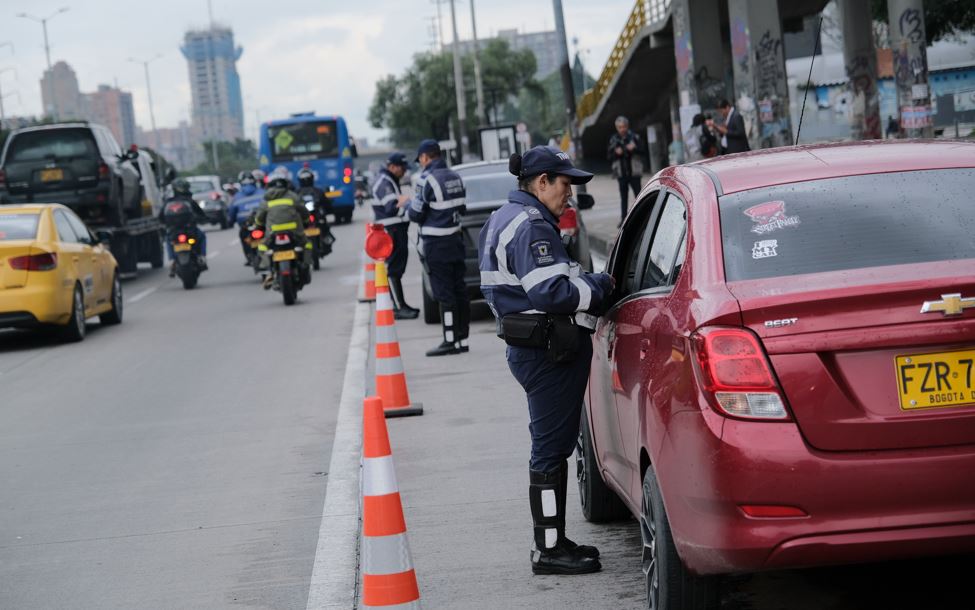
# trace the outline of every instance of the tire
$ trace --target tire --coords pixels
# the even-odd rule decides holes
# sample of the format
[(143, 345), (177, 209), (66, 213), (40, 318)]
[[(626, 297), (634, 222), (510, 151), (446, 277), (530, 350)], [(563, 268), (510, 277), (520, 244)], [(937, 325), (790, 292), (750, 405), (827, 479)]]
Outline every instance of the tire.
[(343, 214), (342, 217), (342, 223), (345, 224), (352, 224), (353, 212), (351, 209), (349, 212)]
[(193, 269), (188, 271), (184, 274), (180, 275), (184, 288), (184, 289), (189, 290), (195, 288), (197, 284), (200, 273), (198, 269), (194, 267)]
[(58, 333), (61, 340), (65, 342), (80, 342), (85, 338), (86, 332), (86, 322), (84, 310), (84, 306), (83, 293), (80, 285), (76, 285), (74, 289), (72, 300), (72, 309), (70, 318), (67, 324), (58, 329)]
[(287, 306), (293, 305), (296, 300), (296, 292), (293, 281), (293, 277), (290, 275), (283, 275), (279, 278), (281, 291), (283, 296), (284, 304)]
[(99, 315), (100, 322), (104, 325), (116, 325), (122, 323), (123, 309), (123, 296), (121, 283), (117, 271), (113, 276), (113, 285), (111, 297), (112, 309), (105, 313)]
[(719, 607), (718, 582), (716, 577), (700, 577), (690, 573), (681, 561), (676, 549), (659, 486), (653, 468), (649, 467), (644, 475), (641, 514), (639, 518), (643, 548), (642, 565), (647, 595), (647, 609), (652, 610), (714, 610)]
[(622, 519), (629, 516), (629, 510), (616, 493), (606, 485), (599, 470), (595, 457), (590, 425), (585, 407), (581, 414), (580, 430), (576, 450), (577, 479), (579, 490), (581, 509), (586, 520), (592, 522), (608, 522)]
[(422, 305), (424, 322), (427, 324), (439, 324), (441, 319), (439, 302), (434, 299), (429, 289), (429, 278), (424, 270), (422, 277)]
[(312, 269), (316, 271), (320, 269), (320, 257), (321, 245), (320, 239), (317, 239), (312, 242), (313, 243), (312, 254)]
[(164, 248), (161, 236), (157, 235), (154, 237), (147, 237), (152, 240), (152, 242), (149, 248), (149, 259), (152, 269), (161, 269), (164, 265)]

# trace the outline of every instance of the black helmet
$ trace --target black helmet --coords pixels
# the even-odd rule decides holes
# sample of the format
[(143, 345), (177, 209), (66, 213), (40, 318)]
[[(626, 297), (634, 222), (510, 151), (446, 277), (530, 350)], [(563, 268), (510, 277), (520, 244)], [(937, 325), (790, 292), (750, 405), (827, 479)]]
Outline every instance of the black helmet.
[(292, 184), (290, 174), (286, 168), (282, 167), (277, 167), (268, 176), (268, 186), (271, 186), (281, 188), (291, 188)]
[(249, 184), (253, 185), (256, 184), (256, 180), (252, 174), (248, 172), (241, 172), (241, 177), (239, 178), (239, 182), (241, 186)]
[(188, 181), (184, 179), (176, 179), (172, 184), (172, 188), (174, 195), (187, 196), (191, 196), (192, 192)]
[(314, 173), (308, 167), (304, 167), (298, 172), (297, 176), (300, 186), (304, 187), (308, 187), (313, 186), (314, 182)]

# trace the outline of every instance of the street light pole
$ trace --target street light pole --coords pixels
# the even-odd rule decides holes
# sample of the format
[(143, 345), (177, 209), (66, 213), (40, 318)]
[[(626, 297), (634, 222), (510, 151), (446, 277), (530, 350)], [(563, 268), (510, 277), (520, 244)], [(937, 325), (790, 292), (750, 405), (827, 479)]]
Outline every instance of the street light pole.
[[(0, 130), (2, 130), (5, 118), (5, 113), (3, 103), (4, 95), (2, 89), (2, 78), (0, 78)], [(9, 71), (15, 71), (15, 68), (11, 67), (8, 67), (0, 69), (0, 77), (2, 77), (3, 73)], [(13, 95), (11, 93), (7, 95)]]
[(453, 57), (454, 79), (456, 98), (458, 122), (458, 137), (457, 146), (459, 153), (459, 162), (464, 163), (466, 132), (466, 103), (458, 33), (457, 28), (455, 6), (455, 0), (450, 0), (452, 28), (453, 30)]
[[(560, 58), (560, 68), (565, 104), (566, 117), (571, 137), (575, 147), (576, 158), (581, 160), (582, 150), (576, 119), (576, 105), (567, 45), (565, 26), (561, 0), (553, 0), (553, 6), (558, 40), (557, 42)], [(577, 192), (586, 193), (585, 185), (577, 185)]]
[(148, 67), (149, 63), (163, 57), (160, 53), (147, 60), (145, 60), (129, 57), (128, 61), (135, 63), (141, 63), (144, 68), (146, 82), (150, 116), (154, 142), (157, 153), (160, 147), (159, 137), (154, 116), (154, 110), (152, 98), (150, 77)]
[(60, 14), (68, 11), (70, 7), (62, 7), (47, 17), (41, 18), (25, 13), (19, 13), (16, 17), (26, 18), (41, 23), (43, 32), (47, 66), (49, 78), (49, 91), (51, 103), (54, 110), (53, 118), (58, 121), (59, 117), (58, 109), (54, 99), (53, 78), (47, 30), (47, 21)]
[(482, 82), (481, 69), (479, 58), (479, 45), (476, 27), (476, 21), (474, 0), (470, 0), (471, 10), (472, 30), (474, 54), (474, 64), (475, 82), (477, 106), (476, 105), (477, 120), (483, 124), (487, 123), (485, 112), (484, 98)]

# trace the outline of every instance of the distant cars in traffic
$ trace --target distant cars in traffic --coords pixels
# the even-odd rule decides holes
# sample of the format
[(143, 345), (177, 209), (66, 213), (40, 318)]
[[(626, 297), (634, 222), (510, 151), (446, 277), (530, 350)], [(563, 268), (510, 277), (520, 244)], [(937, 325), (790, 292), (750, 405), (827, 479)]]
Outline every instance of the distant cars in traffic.
[(594, 336), (594, 356), (578, 454), (579, 486), (584, 515), (594, 522), (632, 513), (639, 519), (643, 541), (643, 568), (650, 608), (710, 607), (716, 603), (715, 574), (975, 551), (975, 150), (975, 143), (892, 141), (767, 150), (665, 169), (646, 187), (624, 222), (607, 266), (616, 281), (616, 303), (600, 320)]
[(215, 175), (198, 175), (185, 178), (189, 183), (192, 194), (203, 210), (209, 222), (218, 225), (223, 229), (229, 228), (231, 224), (228, 212), (230, 197), (225, 191), (219, 176)]

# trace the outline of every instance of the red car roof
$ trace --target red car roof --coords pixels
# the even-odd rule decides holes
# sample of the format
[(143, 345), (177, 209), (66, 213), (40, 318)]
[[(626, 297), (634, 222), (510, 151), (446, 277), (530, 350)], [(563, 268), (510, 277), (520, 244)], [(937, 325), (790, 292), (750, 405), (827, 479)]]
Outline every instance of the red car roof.
[(975, 167), (975, 142), (943, 140), (888, 140), (878, 141), (850, 142), (767, 149), (715, 158), (684, 166), (705, 169), (720, 185), (720, 192), (726, 194), (780, 184), (845, 176), (898, 171)]

